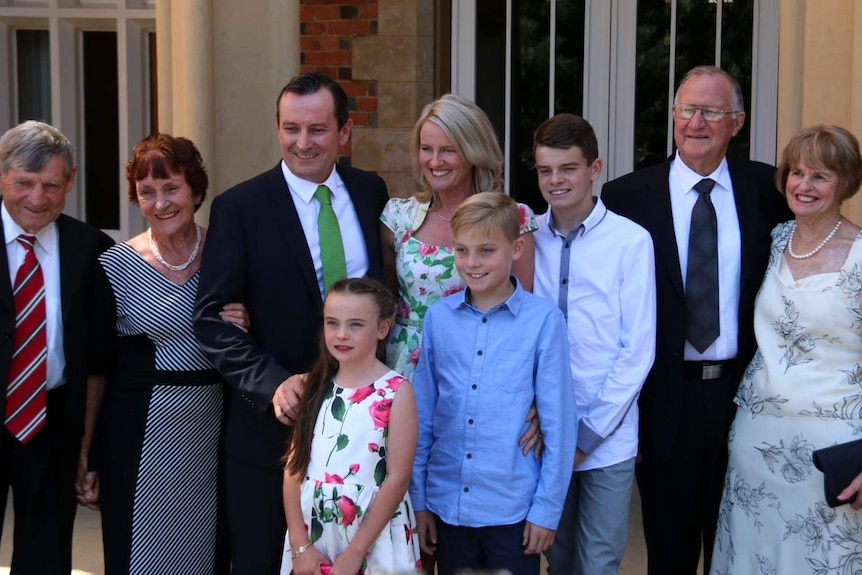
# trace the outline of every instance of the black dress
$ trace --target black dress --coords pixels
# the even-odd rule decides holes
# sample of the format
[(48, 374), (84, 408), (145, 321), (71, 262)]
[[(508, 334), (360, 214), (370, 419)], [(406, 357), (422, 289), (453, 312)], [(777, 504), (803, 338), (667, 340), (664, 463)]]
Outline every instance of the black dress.
[(112, 371), (107, 381), (94, 444), (99, 475), (106, 574), (180, 573), (184, 575), (227, 573), (227, 551), (223, 520), (220, 451), (223, 416), (223, 384), (219, 376), (199, 349), (192, 330), (192, 316), (198, 284), (198, 273), (183, 285), (174, 284), (149, 265), (127, 244), (116, 244), (99, 258), (115, 299), (117, 340)]

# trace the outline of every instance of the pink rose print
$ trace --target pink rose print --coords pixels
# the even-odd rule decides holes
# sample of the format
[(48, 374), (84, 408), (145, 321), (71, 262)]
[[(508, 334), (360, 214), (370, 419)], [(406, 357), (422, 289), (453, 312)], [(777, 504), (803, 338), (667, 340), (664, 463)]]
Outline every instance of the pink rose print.
[(458, 293), (462, 291), (466, 288), (466, 285), (460, 285), (458, 286), (454, 286), (444, 291), (443, 296), (441, 297), (446, 297), (453, 294)]
[(406, 539), (407, 544), (409, 545), (411, 541), (412, 537), (412, 530), (408, 525), (404, 525), (404, 528)]
[(371, 395), (374, 391), (373, 385), (369, 385), (364, 387), (356, 389), (348, 398), (350, 402), (355, 404), (359, 403)]
[(357, 514), (357, 510), (354, 502), (349, 498), (343, 495), (338, 498), (338, 506), (341, 511), (342, 515), (340, 523), (345, 526), (352, 525), (356, 518)]
[(368, 449), (370, 453), (374, 453), (378, 452), (379, 448), (378, 444), (374, 443), (369, 443), (368, 445)]
[(351, 475), (354, 475), (358, 473), (360, 469), (360, 465), (355, 463), (355, 464), (350, 465), (349, 470)]
[(412, 234), (412, 231), (408, 231), (402, 236), (401, 241), (402, 243), (406, 243), (408, 241)]
[(395, 376), (388, 379), (387, 382), (386, 387), (393, 391), (393, 392), (397, 392), (404, 378), (400, 376)]
[(438, 251), (438, 247), (433, 245), (422, 244), (419, 249), (420, 255), (425, 256), (431, 256), (435, 255)]
[(528, 222), (528, 218), (526, 210), (524, 206), (519, 205), (520, 219), (519, 224), (519, 228), (522, 232), (526, 227)]
[(336, 474), (330, 474), (325, 472), (324, 482), (332, 484), (343, 484), (344, 482), (340, 476)]
[(403, 300), (399, 301), (399, 302), (396, 314), (397, 317), (405, 318), (409, 318), (411, 313), (411, 308), (409, 302)]
[(410, 352), (410, 362), (415, 368), (418, 364), (420, 353), (420, 348), (416, 348)]
[(374, 428), (377, 430), (385, 429), (388, 425), (391, 407), (393, 400), (391, 399), (384, 399), (373, 403), (369, 408), (369, 411), (374, 424)]

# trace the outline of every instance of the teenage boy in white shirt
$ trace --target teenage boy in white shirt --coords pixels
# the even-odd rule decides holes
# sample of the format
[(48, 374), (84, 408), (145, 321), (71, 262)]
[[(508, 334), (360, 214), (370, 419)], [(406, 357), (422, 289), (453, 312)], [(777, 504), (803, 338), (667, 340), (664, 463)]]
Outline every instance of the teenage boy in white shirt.
[(638, 438), (638, 395), (655, 358), (656, 301), (653, 245), (649, 233), (634, 222), (609, 211), (591, 191), (602, 170), (595, 133), (586, 119), (569, 114), (560, 114), (543, 122), (535, 132), (533, 150), (541, 193), (550, 206), (547, 213), (539, 217), (539, 228), (534, 234), (536, 246), (534, 292), (556, 302), (566, 317), (573, 379), (580, 418), (574, 472), (553, 547), (547, 552), (551, 575), (572, 574), (604, 575), (617, 573), (626, 546), (630, 500)]

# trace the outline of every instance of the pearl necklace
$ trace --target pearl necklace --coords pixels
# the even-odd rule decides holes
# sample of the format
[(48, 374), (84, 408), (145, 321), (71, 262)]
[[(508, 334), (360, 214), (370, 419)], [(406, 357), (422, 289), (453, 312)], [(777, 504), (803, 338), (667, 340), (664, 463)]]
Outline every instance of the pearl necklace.
[(193, 250), (187, 261), (183, 264), (175, 265), (171, 264), (164, 260), (157, 248), (153, 238), (152, 229), (148, 229), (149, 235), (149, 244), (152, 252), (157, 261), (170, 270), (175, 272), (182, 271), (189, 267), (198, 255), (202, 237), (201, 228), (195, 224), (196, 232), (196, 242)]
[(443, 215), (440, 211), (434, 211), (433, 213), (438, 217), (443, 220), (449, 223), (451, 223), (451, 217), (447, 217)]
[(836, 224), (829, 234), (812, 250), (804, 254), (796, 254), (793, 250), (793, 237), (796, 231), (795, 227), (788, 241), (787, 251), (791, 257), (798, 260), (807, 259), (817, 254), (834, 236), (840, 227), (842, 222), (840, 217)]

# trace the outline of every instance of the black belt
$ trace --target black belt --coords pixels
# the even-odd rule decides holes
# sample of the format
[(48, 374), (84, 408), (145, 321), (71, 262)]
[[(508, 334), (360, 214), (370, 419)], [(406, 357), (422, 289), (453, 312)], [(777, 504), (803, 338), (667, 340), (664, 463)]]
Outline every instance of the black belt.
[(684, 377), (689, 378), (703, 380), (711, 380), (718, 379), (731, 373), (734, 368), (736, 363), (736, 359), (730, 359), (726, 360), (704, 361), (684, 361)]

